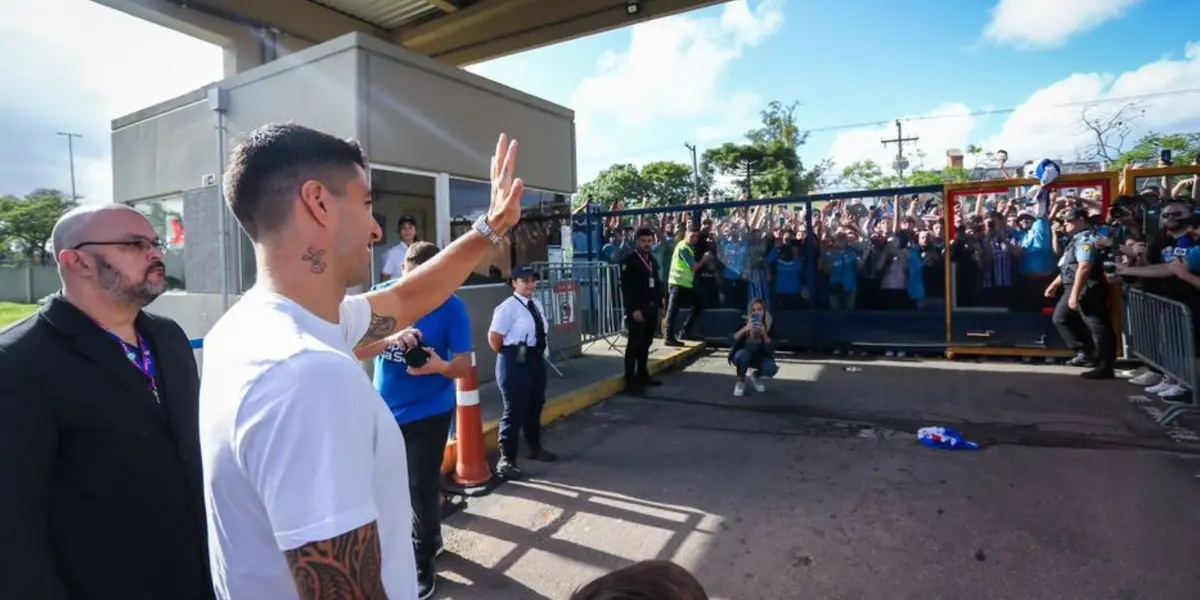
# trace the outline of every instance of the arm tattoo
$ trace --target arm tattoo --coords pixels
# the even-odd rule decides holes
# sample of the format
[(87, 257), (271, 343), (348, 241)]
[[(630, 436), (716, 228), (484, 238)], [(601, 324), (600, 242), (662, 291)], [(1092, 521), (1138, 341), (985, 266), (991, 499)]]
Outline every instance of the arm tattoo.
[(301, 260), (310, 264), (310, 271), (315, 274), (321, 274), (326, 270), (327, 264), (324, 258), (326, 251), (322, 249), (309, 247), (307, 251), (301, 258)]
[(380, 315), (372, 312), (370, 322), (366, 332), (355, 347), (360, 347), (383, 339), (395, 332), (397, 323), (396, 319), (392, 317)]
[(387, 596), (381, 580), (381, 550), (376, 523), (372, 523), (329, 540), (310, 543), (284, 553), (301, 600), (386, 600)]

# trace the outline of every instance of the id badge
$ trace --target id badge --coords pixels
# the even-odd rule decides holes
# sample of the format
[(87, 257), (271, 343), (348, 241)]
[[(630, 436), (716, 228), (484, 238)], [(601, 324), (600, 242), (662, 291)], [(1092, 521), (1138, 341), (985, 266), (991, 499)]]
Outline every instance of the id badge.
[(649, 279), (649, 287), (650, 289), (654, 289), (656, 287), (654, 278)]
[(526, 362), (526, 346), (519, 346), (517, 354), (517, 359), (516, 359), (518, 363), (522, 363)]

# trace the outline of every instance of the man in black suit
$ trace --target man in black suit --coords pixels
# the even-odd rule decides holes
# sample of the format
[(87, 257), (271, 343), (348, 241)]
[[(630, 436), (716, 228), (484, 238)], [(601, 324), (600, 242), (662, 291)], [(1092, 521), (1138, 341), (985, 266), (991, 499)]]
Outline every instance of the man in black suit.
[(195, 359), (184, 331), (170, 319), (149, 315), (140, 310), (167, 289), (161, 240), (145, 217), (127, 205), (111, 204), (76, 209), (58, 221), (51, 236), (64, 288), (31, 317), (0, 333), (0, 518), (4, 541), (0, 555), (0, 595), (7, 600), (207, 600), (214, 597), (207, 561), (206, 528), (197, 425), (199, 381)]
[(635, 251), (630, 253), (620, 261), (621, 284), (627, 321), (628, 341), (625, 352), (625, 374), (626, 390), (633, 392), (643, 391), (648, 386), (656, 386), (662, 383), (651, 378), (648, 369), (648, 356), (655, 332), (658, 327), (659, 315), (662, 304), (662, 285), (657, 264), (651, 253), (655, 237), (651, 229), (643, 228), (637, 231)]

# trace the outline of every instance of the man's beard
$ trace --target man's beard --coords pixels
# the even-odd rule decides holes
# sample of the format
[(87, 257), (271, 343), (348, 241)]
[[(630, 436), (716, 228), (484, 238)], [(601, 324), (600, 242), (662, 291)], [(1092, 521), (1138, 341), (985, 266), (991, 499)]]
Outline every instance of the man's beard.
[[(142, 309), (151, 303), (167, 290), (167, 282), (165, 272), (165, 265), (161, 262), (157, 262), (148, 267), (141, 280), (137, 282), (131, 281), (112, 265), (99, 256), (96, 256), (100, 287), (116, 299), (132, 304)], [(156, 269), (164, 269), (160, 281), (151, 281), (148, 275)]]

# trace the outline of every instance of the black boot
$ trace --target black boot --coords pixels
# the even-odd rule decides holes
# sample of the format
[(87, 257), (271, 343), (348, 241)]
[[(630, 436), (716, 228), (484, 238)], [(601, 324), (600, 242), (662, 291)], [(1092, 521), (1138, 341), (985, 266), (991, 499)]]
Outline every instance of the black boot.
[(510, 455), (502, 453), (501, 457), (497, 464), (496, 471), (496, 476), (504, 480), (518, 480), (522, 479), (523, 475), (522, 471), (517, 467), (515, 459)]
[(1115, 379), (1115, 372), (1112, 367), (1101, 364), (1090, 370), (1080, 373), (1080, 377), (1085, 379), (1100, 380)]
[(418, 600), (428, 600), (433, 597), (436, 590), (436, 571), (432, 560), (418, 564), (417, 571)]

